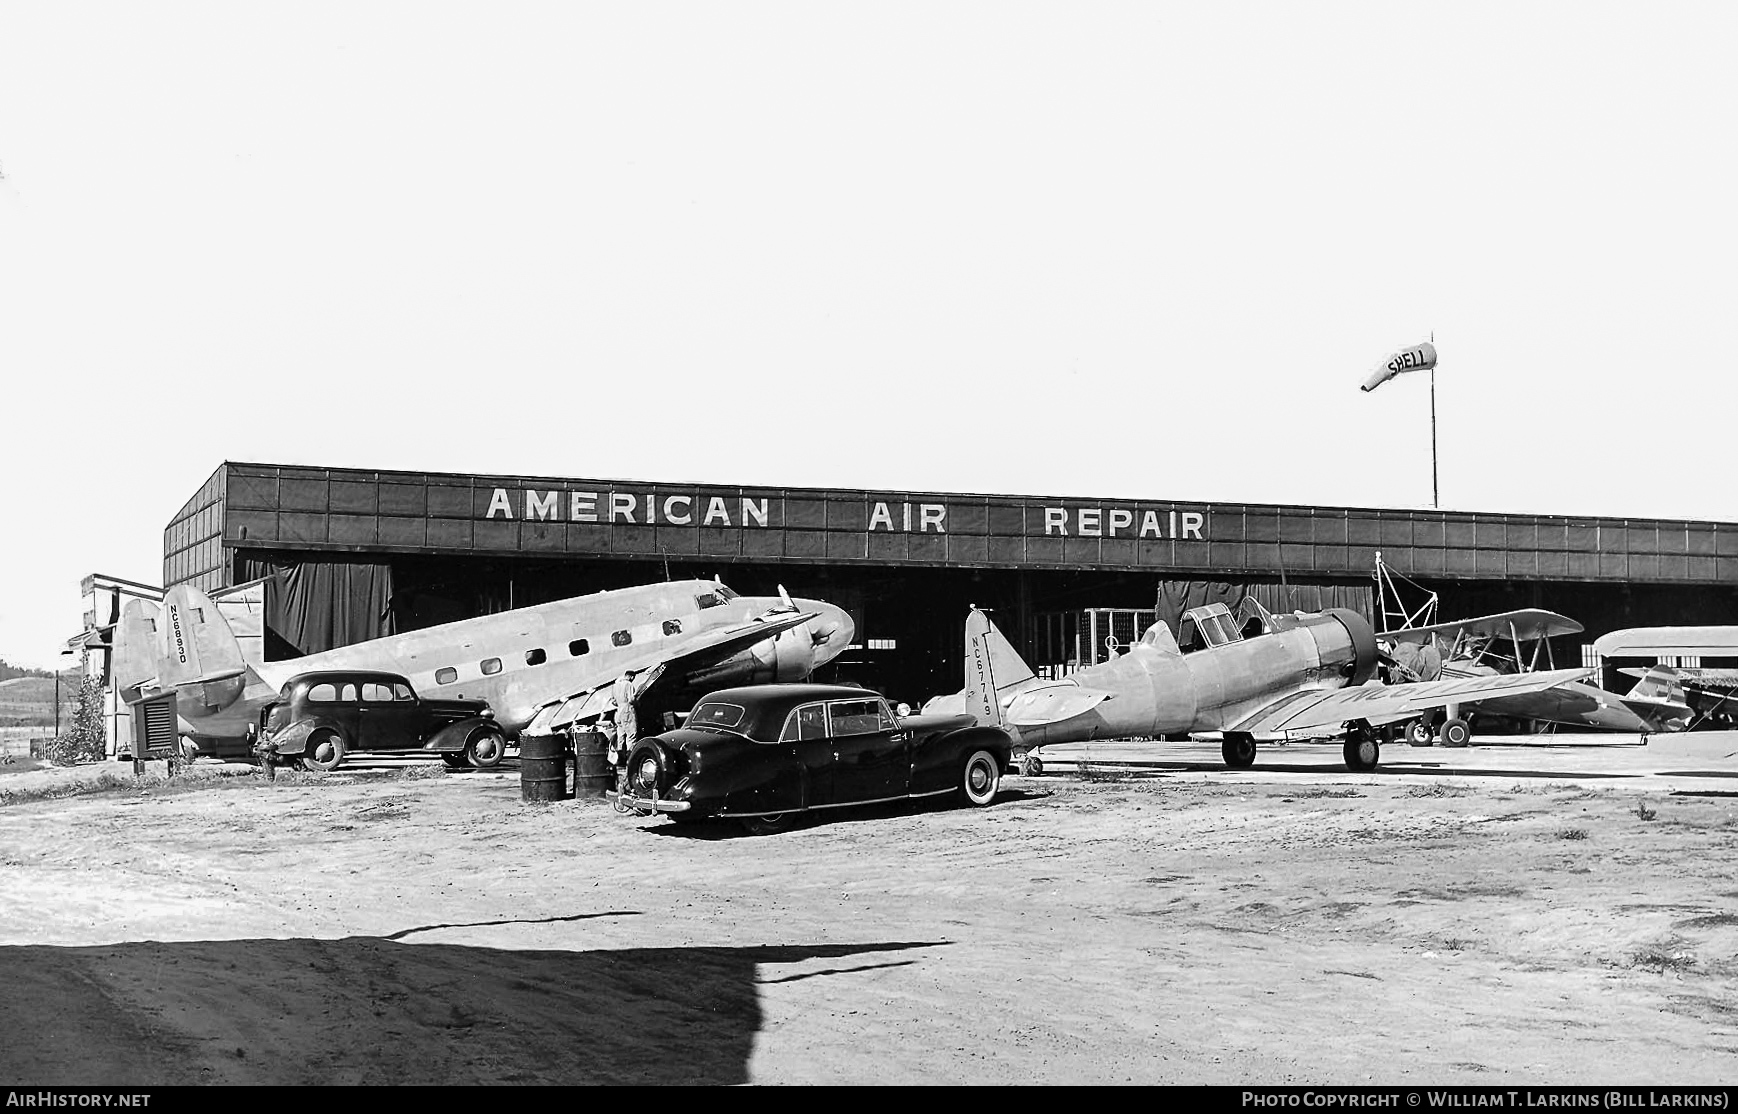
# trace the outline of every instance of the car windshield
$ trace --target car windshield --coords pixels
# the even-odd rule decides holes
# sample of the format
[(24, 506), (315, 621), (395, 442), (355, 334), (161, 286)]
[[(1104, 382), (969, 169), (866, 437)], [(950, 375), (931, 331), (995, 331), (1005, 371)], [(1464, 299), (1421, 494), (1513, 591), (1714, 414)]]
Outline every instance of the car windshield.
[(744, 707), (732, 704), (719, 702), (704, 702), (695, 708), (686, 721), (687, 727), (707, 727), (724, 730), (729, 730), (740, 733), (745, 713)]

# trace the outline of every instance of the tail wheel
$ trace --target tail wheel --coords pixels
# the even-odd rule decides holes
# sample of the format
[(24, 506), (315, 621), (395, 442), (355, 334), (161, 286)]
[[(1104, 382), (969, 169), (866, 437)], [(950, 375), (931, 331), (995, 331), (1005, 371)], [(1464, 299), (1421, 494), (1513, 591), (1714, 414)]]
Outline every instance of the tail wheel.
[(962, 771), (960, 793), (967, 803), (976, 807), (988, 806), (994, 800), (999, 788), (1001, 766), (995, 754), (986, 750), (976, 750), (968, 757)]
[(1244, 769), (1252, 766), (1256, 755), (1256, 745), (1252, 735), (1238, 732), (1224, 734), (1222, 742), (1222, 755), (1227, 768)]
[(1416, 747), (1428, 747), (1434, 744), (1434, 736), (1428, 724), (1422, 718), (1411, 722), (1406, 729), (1406, 740), (1409, 745)]
[(1441, 732), (1442, 745), (1446, 747), (1464, 747), (1469, 744), (1471, 736), (1470, 726), (1466, 720), (1457, 717), (1449, 720), (1442, 725)]
[(347, 746), (342, 736), (335, 729), (316, 729), (308, 738), (300, 763), (305, 769), (317, 772), (328, 772), (336, 768), (344, 759), (347, 753)]
[(480, 728), (472, 732), (465, 745), (464, 758), (469, 765), (478, 769), (488, 769), (497, 766), (505, 755), (505, 741), (499, 732), (491, 728)]
[(1021, 775), (1028, 777), (1039, 777), (1043, 775), (1044, 768), (1041, 760), (1037, 755), (1028, 753), (1021, 761)]
[(1355, 729), (1348, 735), (1343, 750), (1344, 760), (1348, 769), (1357, 772), (1365, 772), (1375, 769), (1380, 759), (1380, 740), (1374, 732), (1367, 728)]

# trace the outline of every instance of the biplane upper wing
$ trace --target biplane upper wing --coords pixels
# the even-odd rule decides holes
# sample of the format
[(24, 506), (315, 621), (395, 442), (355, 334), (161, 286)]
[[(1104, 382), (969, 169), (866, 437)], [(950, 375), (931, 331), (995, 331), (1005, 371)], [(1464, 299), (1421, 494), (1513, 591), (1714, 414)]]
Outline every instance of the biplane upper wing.
[(1451, 639), (1460, 635), (1478, 639), (1499, 638), (1525, 642), (1580, 633), (1585, 628), (1573, 619), (1551, 611), (1529, 608), (1455, 621), (1377, 633), (1378, 641), (1421, 644), (1439, 634)]
[(1375, 725), (1410, 718), (1423, 712), (1452, 705), (1468, 704), (1492, 697), (1542, 691), (1587, 677), (1592, 670), (1583, 668), (1385, 685), (1377, 684), (1290, 694), (1232, 724), (1231, 730), (1260, 735), (1317, 730), (1363, 719)]

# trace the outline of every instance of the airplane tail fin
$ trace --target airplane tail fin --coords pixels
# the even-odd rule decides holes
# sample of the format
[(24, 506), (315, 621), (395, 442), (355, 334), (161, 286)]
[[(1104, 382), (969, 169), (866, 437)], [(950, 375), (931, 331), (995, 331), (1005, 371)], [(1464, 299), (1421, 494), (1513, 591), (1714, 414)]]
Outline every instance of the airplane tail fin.
[(1646, 671), (1642, 677), (1626, 696), (1627, 699), (1684, 704), (1687, 697), (1677, 670), (1667, 666), (1654, 666)]
[(977, 717), (979, 724), (999, 727), (1005, 725), (1001, 695), (1035, 680), (1036, 676), (985, 612), (975, 607), (970, 610), (965, 626), (965, 686), (967, 710)]
[(193, 720), (226, 709), (241, 696), (250, 675), (232, 628), (209, 597), (191, 585), (179, 585), (168, 592), (155, 619), (155, 631), (152, 644), (156, 656), (155, 681), (160, 688), (175, 688), (179, 695), (180, 715)]
[(123, 607), (114, 632), (111, 671), (114, 687), (131, 699), (138, 695), (137, 690), (154, 682), (159, 669), (159, 640), (157, 636), (160, 607), (144, 599), (130, 599)]

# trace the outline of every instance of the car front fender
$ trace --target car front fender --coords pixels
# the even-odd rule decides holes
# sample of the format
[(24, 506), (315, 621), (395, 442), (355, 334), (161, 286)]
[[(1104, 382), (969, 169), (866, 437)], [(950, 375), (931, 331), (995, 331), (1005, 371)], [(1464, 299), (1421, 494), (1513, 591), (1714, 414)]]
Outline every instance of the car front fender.
[(463, 751), (474, 730), (480, 726), (485, 726), (505, 737), (505, 733), (493, 718), (482, 716), (474, 716), (448, 725), (440, 729), (426, 741), (420, 749), (427, 752), (450, 753), (459, 753)]

